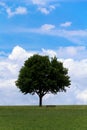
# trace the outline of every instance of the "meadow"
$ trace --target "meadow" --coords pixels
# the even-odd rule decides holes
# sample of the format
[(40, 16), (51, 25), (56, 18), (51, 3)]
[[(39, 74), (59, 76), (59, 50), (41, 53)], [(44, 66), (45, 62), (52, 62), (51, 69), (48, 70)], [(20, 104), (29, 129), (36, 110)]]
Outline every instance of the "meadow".
[(0, 109), (0, 130), (87, 130), (87, 106), (64, 106), (48, 107), (44, 106), (41, 108), (37, 106), (1, 106)]

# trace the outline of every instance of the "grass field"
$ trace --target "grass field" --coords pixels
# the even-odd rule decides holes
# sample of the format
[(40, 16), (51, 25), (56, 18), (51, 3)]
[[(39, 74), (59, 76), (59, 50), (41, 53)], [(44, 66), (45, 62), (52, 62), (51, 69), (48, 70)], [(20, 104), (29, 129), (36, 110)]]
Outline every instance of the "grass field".
[(37, 107), (23, 106), (5, 107), (1, 106), (0, 109), (0, 130), (87, 130), (87, 106), (65, 106), (49, 107), (45, 107), (45, 106), (41, 108)]

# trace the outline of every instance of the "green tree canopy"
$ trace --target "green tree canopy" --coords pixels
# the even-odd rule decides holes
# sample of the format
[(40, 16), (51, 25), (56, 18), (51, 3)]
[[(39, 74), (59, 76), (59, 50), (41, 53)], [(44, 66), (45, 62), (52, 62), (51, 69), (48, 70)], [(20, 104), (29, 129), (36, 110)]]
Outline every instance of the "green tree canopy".
[(29, 58), (25, 61), (24, 65), (20, 70), (18, 78), (16, 82), (16, 86), (20, 89), (22, 93), (27, 94), (29, 93), (33, 95), (34, 94), (36, 93), (39, 97), (39, 106), (42, 106), (42, 100), (43, 96), (47, 94), (48, 93), (58, 94), (57, 93), (57, 92), (61, 92), (66, 91), (66, 87), (69, 87), (71, 80), (70, 82), (70, 77), (68, 75), (68, 69), (63, 67), (63, 63), (59, 61), (58, 61), (56, 57), (50, 59), (48, 56), (42, 56), (37, 54), (35, 55), (34, 55)]

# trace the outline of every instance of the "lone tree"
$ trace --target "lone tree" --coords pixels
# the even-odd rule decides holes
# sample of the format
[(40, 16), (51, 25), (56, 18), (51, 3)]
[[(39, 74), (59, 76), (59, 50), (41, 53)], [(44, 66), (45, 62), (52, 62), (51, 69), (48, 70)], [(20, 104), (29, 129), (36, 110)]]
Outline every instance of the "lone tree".
[(34, 94), (36, 93), (39, 97), (39, 106), (42, 106), (42, 100), (43, 96), (47, 94), (48, 93), (58, 94), (57, 93), (57, 92), (61, 92), (66, 91), (66, 88), (64, 87), (69, 87), (71, 80), (70, 82), (70, 77), (68, 75), (68, 69), (63, 67), (63, 63), (58, 61), (56, 57), (50, 59), (48, 56), (42, 56), (37, 54), (35, 55), (34, 55), (29, 58), (25, 61), (24, 65), (20, 70), (18, 78), (16, 82), (16, 86), (20, 89), (22, 93), (27, 94), (29, 93), (33, 95)]

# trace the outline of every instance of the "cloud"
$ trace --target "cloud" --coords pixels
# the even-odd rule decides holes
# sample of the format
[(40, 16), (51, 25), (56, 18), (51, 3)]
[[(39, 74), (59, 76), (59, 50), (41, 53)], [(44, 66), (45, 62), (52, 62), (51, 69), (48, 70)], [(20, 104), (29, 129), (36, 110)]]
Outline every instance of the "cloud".
[(55, 51), (48, 49), (47, 50), (43, 48), (42, 50), (42, 54), (45, 55), (49, 55), (51, 57), (57, 56), (57, 53)]
[(53, 36), (63, 38), (74, 43), (78, 45), (85, 45), (85, 44), (87, 41), (87, 29), (81, 30), (74, 30), (60, 29), (55, 26), (56, 25), (50, 24), (43, 24), (41, 27), (37, 28), (20, 28), (15, 30), (11, 30), (14, 32), (15, 31), (15, 34), (17, 31), (17, 33), (21, 32), (20, 33), (24, 32), (29, 33), (38, 33), (39, 34)]
[(62, 46), (59, 47), (55, 50), (42, 48), (42, 53), (40, 54), (44, 55), (45, 55), (45, 54), (50, 56), (51, 57), (57, 56), (58, 57), (61, 59), (68, 59), (79, 60), (77, 61), (81, 60), (80, 61), (87, 58), (87, 48), (84, 46), (73, 46), (61, 47)]
[[(77, 104), (82, 104), (87, 103), (87, 102), (86, 98), (87, 99), (86, 95), (87, 89), (86, 85), (87, 87), (87, 81), (86, 83), (87, 79), (87, 59), (77, 60), (71, 59), (67, 59), (63, 61), (65, 68), (66, 66), (69, 70), (69, 74), (71, 78), (71, 89), (70, 87), (71, 91), (70, 89), (71, 96), (70, 96), (72, 99), (71, 103), (72, 102), (74, 101), (76, 105)], [(74, 100), (73, 98), (74, 96)]]
[(33, 4), (40, 6), (44, 6), (51, 5), (53, 3), (57, 3), (57, 1), (55, 0), (43, 0), (45, 1), (39, 0), (31, 0)]
[(38, 10), (47, 15), (47, 14), (51, 13), (50, 12), (48, 9), (43, 7), (39, 7)]
[(33, 103), (34, 103), (35, 99), (33, 102), (33, 98), (32, 99), (32, 103), (31, 101), (31, 98), (32, 96), (28, 95), (24, 96), (15, 85), (15, 82), (18, 76), (19, 71), (25, 60), (29, 57), (35, 53), (36, 52), (28, 52), (19, 46), (15, 46), (12, 51), (11, 54), (8, 55), (8, 57), (5, 57), (1, 58), (0, 63), (0, 75), (1, 73), (0, 78), (0, 98), (3, 100), (0, 100), (0, 105), (13, 105), (28, 104), (28, 102), (30, 103), (31, 102), (31, 105)]
[(56, 8), (55, 7), (54, 5), (51, 5), (47, 7), (38, 7), (38, 10), (42, 13), (47, 15)]
[(49, 24), (46, 24), (42, 25), (40, 29), (43, 31), (49, 31), (55, 28), (55, 25)]
[[(71, 85), (69, 89), (68, 89), (66, 93), (57, 93), (59, 94), (55, 96), (51, 95), (46, 96), (46, 100), (44, 97), (44, 103), (48, 103), (49, 105), (49, 102), (53, 104), (57, 103), (58, 104), (86, 104), (87, 102), (87, 95), (86, 97), (87, 91), (87, 81), (86, 83), (87, 79), (87, 48), (83, 46), (79, 46), (75, 47), (71, 46), (71, 47), (60, 47), (58, 50), (54, 51), (45, 50), (45, 53), (48, 53), (49, 56), (51, 51), (52, 53), (51, 55), (55, 53), (58, 58), (59, 56), (59, 60), (62, 61), (65, 67), (68, 68), (71, 81)], [(60, 50), (63, 55), (61, 58), (61, 55), (59, 54)], [(53, 102), (55, 99), (55, 103)], [(59, 49), (61, 48), (61, 50)], [(65, 57), (67, 58), (64, 58)], [(81, 58), (78, 58), (79, 57)], [(57, 100), (58, 99), (60, 100)]]
[[(11, 51), (13, 52), (7, 57), (11, 60), (16, 61), (21, 61), (19, 60), (23, 61), (27, 58), (33, 55), (34, 52), (28, 52), (24, 50), (24, 49), (19, 46), (18, 46), (14, 47), (15, 48)], [(23, 55), (22, 56), (22, 54), (23, 54)]]
[(87, 52), (87, 50), (85, 46), (74, 46), (76, 47), (72, 46), (67, 46), (69, 47), (60, 47), (58, 48), (58, 52), (57, 52), (59, 57), (64, 58), (69, 58), (78, 59), (78, 60), (86, 58)]
[(60, 26), (63, 27), (67, 27), (71, 26), (72, 22), (64, 22), (66, 23), (61, 23)]
[(46, 1), (44, 0), (45, 1), (39, 0), (32, 0), (32, 3), (38, 5), (45, 5), (46, 3)]
[(42, 34), (45, 35), (43, 34), (53, 36), (60, 37), (64, 38), (72, 42), (80, 45), (84, 45), (87, 41), (87, 29), (83, 30), (73, 30), (59, 29), (55, 27), (56, 28), (49, 30), (51, 31), (44, 30), (44, 31), (39, 29), (35, 29), (36, 33)]
[[(64, 61), (64, 65), (68, 67), (70, 70), (70, 74), (75, 81), (75, 79), (79, 80), (87, 78), (87, 66), (86, 68), (87, 64), (87, 59), (83, 59), (78, 61), (79, 60), (67, 59)], [(74, 75), (74, 76), (73, 77), (73, 75)]]
[(60, 59), (58, 60), (62, 61), (65, 67), (68, 68), (69, 72), (69, 74), (71, 81), (71, 85), (69, 89), (68, 88), (66, 93), (59, 93), (56, 95), (46, 95), (46, 97), (44, 97), (44, 103), (47, 104), (59, 104), (61, 105), (66, 104), (64, 105), (69, 104), (87, 104), (87, 81), (86, 83), (87, 79), (87, 59), (81, 60), (65, 59)]
[[(56, 5), (50, 3), (53, 1), (49, 1), (45, 0), (47, 1), (37, 0), (33, 0), (31, 1), (33, 5), (36, 5), (37, 10), (41, 12), (42, 13), (47, 15), (48, 14), (56, 8)], [(5, 10), (8, 15), (8, 17), (11, 17), (17, 15), (23, 15), (28, 13), (28, 9), (25, 7), (19, 6), (14, 9), (13, 8), (8, 6), (6, 2), (0, 2), (0, 6), (2, 6)], [(25, 5), (26, 1), (25, 0), (24, 4), (26, 7), (26, 3)], [(21, 2), (19, 2), (20, 4), (21, 6)], [(12, 2), (11, 5), (12, 7)], [(31, 5), (30, 3), (29, 6)]]
[(84, 89), (86, 90), (80, 91), (78, 92), (76, 97), (79, 101), (80, 102), (84, 104), (87, 104), (87, 89)]
[(55, 29), (51, 30), (49, 32), (47, 31), (48, 32), (44, 31), (41, 32), (40, 30), (40, 33), (44, 34), (47, 35), (45, 34), (52, 36), (61, 37), (66, 39), (72, 42), (80, 45), (84, 45), (87, 41), (87, 29), (83, 30), (71, 30), (61, 29), (57, 29), (55, 26)]
[[(55, 25), (49, 24), (46, 24), (42, 25), (40, 28), (34, 29), (38, 31), (35, 31), (42, 34), (43, 33), (44, 35), (44, 33), (48, 35), (56, 36), (65, 38), (73, 42), (75, 42), (79, 43), (79, 44), (84, 42), (84, 41), (87, 36), (87, 29), (81, 30), (72, 30), (62, 29), (58, 29)], [(52, 28), (52, 30), (51, 28), (49, 32), (46, 31), (48, 30), (45, 30), (45, 27)], [(43, 27), (44, 29), (42, 29)]]
[(19, 7), (16, 8), (15, 11), (11, 11), (11, 9), (9, 8), (6, 9), (6, 11), (8, 15), (8, 17), (11, 17), (15, 15), (22, 15), (27, 14), (27, 8), (19, 6)]
[(1, 30), (0, 33), (3, 33), (1, 32), (6, 33), (35, 33), (41, 35), (47, 35), (57, 37), (63, 38), (73, 43), (81, 46), (82, 45), (84, 46), (86, 44), (87, 40), (87, 29), (83, 29), (83, 30), (81, 29), (75, 30), (61, 29), (52, 24), (44, 23), (46, 24), (44, 24), (37, 28), (25, 28), (21, 27), (9, 28), (6, 30)]
[[(43, 0), (32, 0), (32, 4), (37, 5), (38, 12), (39, 11), (42, 13), (47, 15), (56, 8), (56, 5), (54, 5), (55, 1), (56, 0), (50, 0), (52, 1), (47, 0), (41, 1)], [(51, 5), (51, 3), (52, 3), (52, 4)]]
[[(64, 65), (64, 67), (68, 68), (71, 81), (71, 85), (70, 88), (68, 88), (66, 93), (59, 93), (56, 95), (49, 94), (44, 97), (43, 100), (43, 104), (82, 104), (87, 103), (87, 86), (87, 58), (83, 55), (85, 55), (83, 52), (84, 50), (87, 54), (87, 48), (85, 47), (80, 46), (76, 47), (76, 50), (75, 47), (62, 47), (61, 50), (65, 55), (68, 55), (67, 58), (59, 57), (59, 54), (60, 48), (57, 50), (42, 49), (42, 50), (38, 52), (38, 54), (44, 55), (48, 55), (51, 57), (56, 55), (59, 59), (58, 60), (62, 61)], [(34, 54), (36, 54), (37, 52), (38, 51), (33, 52), (31, 51), (27, 51), (21, 47), (19, 46), (15, 46), (12, 51), (8, 56), (1, 59), (0, 62), (0, 99), (3, 99), (1, 100), (0, 101), (0, 105), (29, 105), (34, 105), (38, 104), (38, 95), (32, 96), (30, 94), (26, 95), (23, 95), (15, 85), (15, 81), (17, 80), (18, 74), (21, 67), (22, 65), (23, 67), (24, 62), (26, 59)], [(78, 60), (78, 58), (76, 59), (75, 60), (74, 56), (79, 56), (79, 52), (80, 54), (82, 50), (82, 55), (83, 58)], [(70, 53), (73, 55), (72, 59), (69, 53), (69, 48), (72, 52)]]
[(27, 8), (25, 7), (20, 6), (14, 9), (16, 10), (12, 11), (12, 9), (7, 5), (5, 4), (7, 3), (1, 2), (0, 1), (0, 6), (2, 6), (5, 10), (8, 15), (8, 17), (11, 17), (15, 15), (23, 15), (28, 13)]

